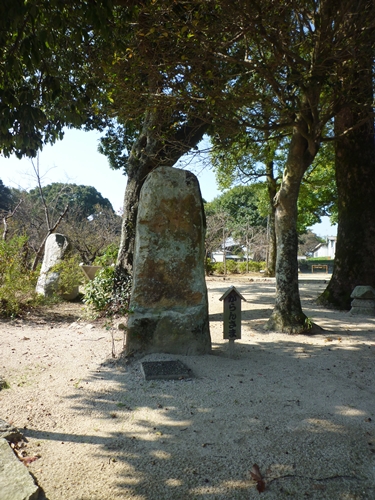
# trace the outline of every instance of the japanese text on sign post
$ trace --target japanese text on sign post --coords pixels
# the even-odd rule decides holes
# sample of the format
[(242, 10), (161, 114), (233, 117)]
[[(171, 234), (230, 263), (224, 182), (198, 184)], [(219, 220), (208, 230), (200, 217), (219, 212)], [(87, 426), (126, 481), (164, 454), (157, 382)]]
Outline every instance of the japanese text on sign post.
[(240, 335), (239, 338), (237, 334), (238, 332), (238, 323), (237, 319), (238, 315), (237, 306), (237, 296), (233, 293), (231, 293), (228, 298), (229, 310), (228, 338), (233, 339), (240, 338)]
[(234, 340), (241, 338), (241, 299), (234, 290), (227, 295), (224, 300), (224, 339)]

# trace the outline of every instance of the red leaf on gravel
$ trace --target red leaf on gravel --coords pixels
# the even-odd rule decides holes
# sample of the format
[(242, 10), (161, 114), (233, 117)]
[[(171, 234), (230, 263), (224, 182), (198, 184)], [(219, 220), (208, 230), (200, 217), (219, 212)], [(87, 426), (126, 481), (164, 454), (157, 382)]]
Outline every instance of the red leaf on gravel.
[(265, 491), (266, 485), (264, 480), (260, 472), (259, 466), (256, 464), (254, 464), (250, 472), (252, 479), (257, 482), (257, 486), (256, 486), (259, 493), (261, 493)]

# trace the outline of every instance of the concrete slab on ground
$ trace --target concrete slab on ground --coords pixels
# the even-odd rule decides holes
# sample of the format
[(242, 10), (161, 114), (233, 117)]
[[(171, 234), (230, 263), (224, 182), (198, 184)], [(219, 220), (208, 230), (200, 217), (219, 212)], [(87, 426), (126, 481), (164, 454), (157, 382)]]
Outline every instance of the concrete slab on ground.
[(167, 361), (143, 362), (141, 364), (141, 371), (146, 381), (147, 380), (152, 380), (156, 379), (169, 380), (187, 378), (192, 378), (192, 371), (179, 360), (171, 360)]

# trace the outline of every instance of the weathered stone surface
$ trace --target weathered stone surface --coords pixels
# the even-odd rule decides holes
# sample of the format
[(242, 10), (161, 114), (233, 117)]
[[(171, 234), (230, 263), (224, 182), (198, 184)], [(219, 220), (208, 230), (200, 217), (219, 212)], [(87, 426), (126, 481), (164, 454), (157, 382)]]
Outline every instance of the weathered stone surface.
[(211, 344), (209, 329), (207, 292), (205, 280), (204, 259), (204, 234), (205, 228), (203, 206), (198, 181), (194, 174), (187, 171), (169, 167), (162, 167), (153, 171), (146, 180), (141, 192), (138, 212), (133, 277), (133, 286), (130, 306), (134, 311), (129, 317), (127, 339), (127, 353), (142, 352), (162, 352), (178, 354), (202, 354), (210, 352)]
[(351, 303), (351, 306), (354, 307), (363, 307), (374, 308), (375, 311), (375, 300), (371, 299), (353, 299)]
[(39, 488), (35, 483), (32, 477), (28, 471), (25, 465), (20, 462), (5, 439), (0, 438), (0, 500), (37, 500), (39, 493)]
[[(63, 260), (64, 256), (69, 248), (69, 243), (66, 237), (61, 234), (55, 233), (50, 235), (47, 239), (45, 247), (45, 251), (40, 273), (36, 287), (36, 292), (44, 296), (49, 297), (57, 290), (59, 277), (59, 273), (52, 271), (52, 268)], [(78, 295), (79, 292), (78, 287), (69, 294), (63, 296), (67, 300), (74, 300)]]
[(371, 307), (370, 308), (366, 307), (351, 307), (350, 312), (351, 315), (358, 315), (371, 316), (375, 316), (375, 308)]
[(12, 442), (16, 442), (22, 439), (23, 437), (21, 433), (18, 429), (7, 422), (1, 419), (0, 420), (0, 438), (6, 439), (7, 441)]
[(375, 289), (371, 286), (356, 286), (353, 291), (351, 295), (352, 300), (353, 299), (375, 299)]
[(351, 304), (350, 315), (364, 315), (375, 316), (375, 289), (370, 286), (356, 286), (351, 295), (352, 300)]

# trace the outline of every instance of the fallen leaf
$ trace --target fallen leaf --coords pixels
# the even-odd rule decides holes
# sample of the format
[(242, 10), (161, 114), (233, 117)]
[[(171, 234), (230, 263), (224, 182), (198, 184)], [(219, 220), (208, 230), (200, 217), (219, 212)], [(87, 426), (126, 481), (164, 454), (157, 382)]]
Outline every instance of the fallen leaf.
[(334, 339), (328, 337), (325, 339), (325, 342), (330, 342)]
[(41, 457), (36, 456), (32, 456), (32, 457), (27, 456), (25, 457), (19, 457), (20, 460), (26, 465), (27, 465), (35, 461)]
[(256, 487), (259, 493), (260, 493), (264, 492), (266, 487), (265, 482), (260, 472), (259, 466), (256, 464), (254, 464), (250, 472), (251, 476), (254, 481), (256, 481), (257, 485)]

